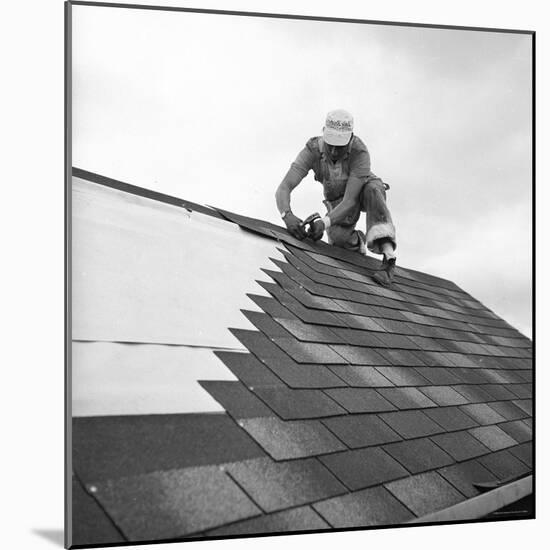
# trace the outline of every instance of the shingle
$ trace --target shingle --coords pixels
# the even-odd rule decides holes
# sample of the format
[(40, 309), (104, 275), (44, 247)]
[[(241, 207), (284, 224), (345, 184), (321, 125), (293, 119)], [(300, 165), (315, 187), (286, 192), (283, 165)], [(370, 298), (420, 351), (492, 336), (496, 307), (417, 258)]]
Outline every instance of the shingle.
[(392, 456), (409, 471), (414, 474), (452, 464), (454, 462), (453, 458), (427, 438), (413, 440), (394, 443), (384, 446), (384, 450)]
[(85, 417), (73, 419), (73, 466), (84, 482), (135, 475), (160, 470), (165, 470), (219, 463), (256, 457), (264, 454), (261, 448), (225, 414), (171, 414), (167, 415)]
[(292, 335), (298, 340), (307, 342), (330, 343), (339, 343), (343, 341), (335, 332), (324, 326), (305, 323), (299, 320), (285, 319), (274, 319), (285, 328), (286, 336)]
[(507, 386), (507, 387), (514, 395), (521, 399), (528, 398), (532, 398), (532, 384), (515, 384)]
[(457, 490), (438, 474), (434, 472), (428, 472), (400, 480), (394, 481), (385, 486), (391, 492), (417, 516), (421, 517), (428, 514), (451, 506), (465, 499)]
[(237, 485), (217, 467), (201, 467), (150, 473), (138, 476), (108, 480), (95, 485), (95, 496), (120, 528), (129, 541), (146, 541), (167, 539), (180, 537), (230, 522), (258, 515), (260, 510)]
[(343, 358), (343, 362), (347, 362), (351, 364), (372, 366), (379, 365), (386, 365), (388, 362), (376, 351), (372, 349), (358, 346), (344, 345), (334, 345), (330, 347)]
[(349, 313), (335, 313), (334, 315), (344, 322), (351, 328), (371, 331), (378, 332), (384, 332), (384, 329), (379, 325), (371, 318), (360, 315), (356, 315)]
[(297, 362), (302, 363), (344, 364), (347, 362), (343, 358), (326, 344), (310, 343), (305, 343), (289, 338), (275, 338), (274, 342)]
[(325, 529), (329, 529), (330, 525), (324, 520), (308, 506), (302, 506), (300, 507), (264, 515), (254, 518), (238, 522), (232, 524), (208, 531), (205, 535), (219, 537), (224, 536), (261, 534), (282, 532), (287, 533), (305, 531), (313, 531)]
[(383, 345), (393, 349), (405, 349), (403, 350), (412, 349), (420, 349), (418, 345), (405, 336), (397, 334), (383, 333), (379, 333), (378, 338), (382, 341)]
[(433, 436), (432, 440), (449, 454), (457, 461), (463, 461), (483, 455), (489, 452), (489, 449), (482, 444), (470, 434), (466, 431), (460, 431)]
[(515, 457), (519, 459), (523, 462), (530, 468), (532, 468), (532, 466), (533, 442), (525, 443), (515, 446), (509, 449), (509, 450)]
[(254, 386), (258, 385), (267, 386), (278, 386), (285, 384), (267, 368), (255, 357), (249, 353), (230, 352), (220, 351), (214, 351), (215, 355), (220, 358), (225, 365), (247, 386)]
[(268, 458), (264, 458), (227, 465), (227, 470), (230, 474), (254, 501), (266, 512), (272, 512), (334, 496), (346, 492), (346, 488), (315, 459), (307, 459), (277, 463)]
[(383, 388), (378, 390), (379, 393), (399, 409), (406, 409), (421, 408), (434, 407), (437, 405), (417, 389), (412, 387), (407, 387), (405, 388)]
[(492, 401), (493, 397), (484, 390), (482, 386), (474, 385), (456, 385), (452, 387), (461, 394), (471, 403), (482, 403), (488, 401)]
[(124, 543), (124, 539), (121, 535), (105, 512), (93, 498), (90, 494), (84, 491), (77, 479), (73, 475), (72, 482), (71, 504), (72, 506), (72, 539), (68, 542), (72, 545), (101, 545), (111, 543)]
[(272, 411), (267, 407), (247, 388), (240, 381), (199, 381), (200, 385), (217, 401), (221, 404), (228, 413), (235, 418), (240, 418), (268, 416), (272, 416)]
[(289, 293), (307, 308), (314, 309), (318, 309), (323, 311), (340, 312), (346, 311), (332, 299), (314, 295), (302, 289), (295, 288), (289, 290)]
[(527, 413), (527, 415), (532, 416), (532, 400), (530, 399), (524, 399), (520, 400), (514, 400), (512, 403)]
[(406, 508), (388, 491), (382, 487), (376, 487), (355, 492), (323, 501), (313, 505), (317, 512), (334, 528), (345, 528), (397, 524), (403, 523), (413, 518), (413, 514)]
[(416, 355), (412, 352), (408, 350), (385, 349), (379, 352), (387, 359), (389, 363), (395, 366), (424, 366), (423, 361)]
[(424, 411), (428, 416), (447, 431), (451, 431), (462, 430), (478, 426), (478, 423), (468, 415), (463, 412), (457, 407), (442, 407)]
[(501, 429), (497, 426), (482, 426), (469, 430), (469, 432), (492, 451), (495, 451), (516, 445), (516, 441)]
[(323, 420), (323, 423), (342, 441), (349, 447), (356, 448), (382, 444), (401, 440), (400, 436), (374, 414), (355, 414)]
[(364, 330), (346, 329), (334, 329), (334, 332), (339, 336), (341, 341), (349, 344), (370, 347), (382, 347), (384, 344), (377, 338), (376, 333)]
[(508, 422), (499, 424), (499, 427), (519, 443), (523, 443), (532, 439), (532, 430), (525, 422), (521, 421), (512, 421)]
[(519, 407), (517, 407), (514, 403), (507, 401), (501, 401), (499, 402), (494, 402), (487, 404), (494, 410), (507, 420), (515, 420), (523, 418), (526, 416), (526, 412)]
[(272, 317), (265, 313), (245, 310), (241, 310), (244, 316), (260, 331), (270, 338), (277, 337), (291, 337), (290, 333), (286, 330), (278, 323), (273, 320)]
[(449, 369), (444, 368), (440, 367), (415, 367), (416, 370), (426, 379), (431, 383), (437, 385), (445, 385), (458, 384), (461, 380)]
[(366, 448), (364, 449), (352, 450), (320, 457), (320, 459), (327, 468), (345, 485), (351, 490), (356, 490), (383, 483), (407, 475), (407, 471), (396, 461), (389, 455), (379, 448)]
[(380, 415), (380, 418), (405, 439), (427, 436), (441, 432), (443, 429), (421, 411), (400, 411), (398, 412), (388, 413)]
[(468, 400), (463, 396), (452, 388), (448, 386), (428, 386), (420, 388), (420, 390), (436, 403), (441, 406), (459, 405), (468, 403)]
[(487, 469), (501, 480), (503, 480), (513, 476), (518, 476), (530, 472), (531, 468), (522, 461), (511, 454), (509, 450), (502, 450), (504, 451), (495, 452), (480, 458), (479, 460)]
[(329, 367), (333, 373), (346, 382), (349, 386), (356, 387), (380, 387), (393, 386), (393, 383), (386, 378), (373, 367), (365, 366), (353, 366), (341, 365), (337, 366)]
[(515, 395), (509, 388), (511, 386), (507, 386), (496, 384), (484, 384), (482, 386), (483, 390), (489, 394), (492, 398), (492, 400), (507, 400), (514, 399)]
[(468, 498), (478, 495), (479, 491), (474, 487), (474, 483), (483, 483), (496, 481), (498, 479), (477, 460), (471, 460), (440, 469), (438, 473), (442, 476), (458, 490)]
[(265, 357), (279, 357), (282, 351), (266, 336), (260, 332), (254, 330), (230, 329), (230, 331), (248, 350), (261, 359)]
[(283, 419), (294, 420), (332, 416), (346, 413), (347, 412), (338, 405), (324, 393), (318, 390), (308, 390), (292, 389), (276, 387), (258, 387), (253, 390), (268, 406), (272, 410)]
[(455, 367), (454, 363), (448, 359), (444, 353), (440, 353), (436, 351), (424, 351), (421, 356), (423, 361), (427, 366), (434, 367)]
[(276, 418), (243, 419), (240, 424), (258, 444), (262, 446), (268, 454), (276, 460), (285, 460), (306, 457), (343, 450), (344, 446), (320, 421), (283, 421)]
[(481, 403), (479, 404), (475, 404), (465, 405), (461, 407), (461, 410), (465, 412), (475, 420), (481, 425), (485, 425), (492, 424), (505, 421), (507, 419), (504, 418), (494, 410), (486, 404)]
[[(417, 333), (411, 329), (409, 325), (403, 321), (399, 321), (392, 319), (385, 319), (381, 318), (377, 321), (380, 326), (382, 326), (388, 333), (393, 334), (414, 335)], [(418, 345), (414, 346), (418, 348)]]
[(326, 393), (348, 411), (351, 413), (376, 412), (393, 410), (396, 408), (373, 389), (365, 388), (337, 388), (325, 390)]
[(250, 294), (246, 294), (250, 299), (265, 312), (273, 318), (278, 318), (295, 319), (297, 318), (289, 309), (285, 307), (279, 302), (273, 298)]
[(413, 367), (387, 366), (388, 367), (382, 366), (375, 369), (397, 386), (414, 386), (425, 385), (428, 383)]
[[(415, 343), (421, 350), (428, 351), (438, 352), (445, 351), (445, 348), (438, 343), (435, 339), (420, 335), (409, 335), (408, 338)], [(412, 328), (418, 334), (418, 325), (410, 323), (407, 325)]]
[[(346, 384), (326, 367), (321, 365), (299, 364), (284, 353), (284, 357), (276, 358), (264, 358), (264, 364), (289, 386), (293, 388), (327, 388), (345, 386)], [(268, 384), (257, 384), (260, 385), (270, 385)]]

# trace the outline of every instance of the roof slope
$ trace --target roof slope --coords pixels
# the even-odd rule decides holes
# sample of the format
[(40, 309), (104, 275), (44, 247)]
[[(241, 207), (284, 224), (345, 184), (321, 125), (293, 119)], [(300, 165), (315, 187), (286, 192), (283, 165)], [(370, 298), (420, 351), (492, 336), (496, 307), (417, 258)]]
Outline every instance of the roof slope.
[[(474, 483), (503, 480), (523, 475), (532, 470), (532, 342), (450, 281), (399, 267), (392, 290), (380, 287), (369, 278), (379, 261), (321, 243), (295, 240), (278, 226), (216, 209), (217, 214), (244, 229), (279, 241), (277, 257), (272, 258), (273, 269), (263, 270), (272, 282), (258, 281), (260, 293), (248, 295), (255, 307), (241, 312), (256, 329), (229, 329), (247, 351), (213, 351), (238, 380), (205, 380), (201, 384), (227, 413), (83, 417), (74, 419), (74, 472), (80, 502), (104, 517), (96, 538), (137, 541), (374, 526), (405, 523), (479, 495)], [(91, 544), (89, 527), (78, 518), (86, 513), (84, 507), (75, 510), (75, 544)]]

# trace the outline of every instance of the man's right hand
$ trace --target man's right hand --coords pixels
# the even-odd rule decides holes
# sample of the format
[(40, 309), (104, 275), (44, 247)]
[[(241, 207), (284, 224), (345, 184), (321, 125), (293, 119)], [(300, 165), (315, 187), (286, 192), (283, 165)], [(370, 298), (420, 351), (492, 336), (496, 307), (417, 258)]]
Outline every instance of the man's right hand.
[(288, 232), (294, 237), (300, 240), (306, 239), (306, 230), (302, 225), (303, 221), (291, 212), (285, 216), (283, 221), (285, 222)]

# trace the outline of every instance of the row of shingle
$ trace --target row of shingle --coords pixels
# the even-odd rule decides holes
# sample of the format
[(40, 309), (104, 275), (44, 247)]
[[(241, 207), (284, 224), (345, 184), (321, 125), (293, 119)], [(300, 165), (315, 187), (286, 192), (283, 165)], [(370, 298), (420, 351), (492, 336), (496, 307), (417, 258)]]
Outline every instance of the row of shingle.
[[(409, 320), (422, 325), (436, 326), (480, 334), (495, 332), (494, 336), (504, 337), (513, 336), (517, 337), (501, 343), (530, 345), (528, 340), (512, 329), (494, 327), (495, 322), (469, 316), (464, 320), (453, 319), (452, 315), (441, 309), (417, 305), (409, 302), (398, 302), (375, 296), (369, 292), (371, 288), (378, 288), (371, 285), (365, 285), (355, 290), (332, 286), (325, 283), (330, 282), (334, 285), (336, 280), (325, 275), (329, 280), (315, 281), (311, 268), (305, 275), (303, 266), (301, 271), (290, 265), (277, 261), (276, 264), (282, 269), (283, 275), (272, 271), (268, 271), (283, 287), (296, 292), (296, 299), (306, 300), (306, 306), (337, 311), (345, 310), (364, 315), (376, 317), (387, 317), (405, 321)], [(287, 259), (296, 263), (291, 254), (286, 254)], [(346, 279), (345, 284), (349, 287), (350, 281)], [(305, 289), (310, 294), (304, 293)]]
[[(338, 279), (334, 276), (322, 275), (319, 282), (319, 274), (288, 252), (285, 257), (292, 265), (275, 262), (283, 271), (294, 278), (313, 294), (340, 299), (344, 298), (361, 306), (354, 305), (356, 312), (377, 317), (388, 317), (400, 320), (411, 320), (419, 323), (480, 333), (490, 333), (496, 336), (515, 336), (517, 340), (526, 341), (524, 337), (501, 320), (493, 321), (471, 316), (459, 318), (440, 308), (418, 305), (409, 301), (405, 302), (381, 298), (371, 293), (378, 292), (378, 287), (372, 285), (372, 280), (367, 284), (360, 285), (357, 281)], [(346, 308), (353, 307), (349, 304), (336, 303)], [(396, 313), (391, 310), (400, 310), (404, 313)], [(364, 274), (360, 276), (369, 279)], [(347, 289), (350, 285), (355, 288)]]
[[(341, 262), (326, 263), (318, 260), (323, 257), (286, 246), (288, 252), (281, 250), (287, 261), (291, 263), (295, 269), (303, 272), (314, 280), (321, 275), (323, 282), (329, 286), (334, 286), (343, 290), (350, 289), (384, 298), (390, 301), (405, 301), (410, 304), (419, 304), (419, 306), (434, 307), (444, 310), (443, 316), (447, 316), (452, 319), (454, 313), (483, 318), (491, 322), (497, 322), (502, 323), (495, 314), (483, 307), (469, 308), (464, 307), (463, 302), (453, 298), (438, 296), (427, 296), (425, 291), (421, 291), (396, 283), (394, 289), (388, 289), (377, 286), (363, 269), (350, 270), (348, 265)], [(470, 297), (464, 292), (464, 296)]]

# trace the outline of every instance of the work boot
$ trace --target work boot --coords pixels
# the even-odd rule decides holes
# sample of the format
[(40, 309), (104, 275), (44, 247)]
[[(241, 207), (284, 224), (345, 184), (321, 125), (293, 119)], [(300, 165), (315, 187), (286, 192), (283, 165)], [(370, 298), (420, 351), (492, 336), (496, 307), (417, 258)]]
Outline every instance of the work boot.
[(385, 287), (390, 287), (393, 281), (394, 274), (396, 263), (395, 257), (388, 260), (385, 256), (382, 263), (382, 269), (375, 272), (372, 278), (376, 282)]

